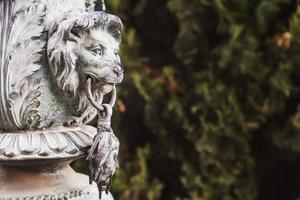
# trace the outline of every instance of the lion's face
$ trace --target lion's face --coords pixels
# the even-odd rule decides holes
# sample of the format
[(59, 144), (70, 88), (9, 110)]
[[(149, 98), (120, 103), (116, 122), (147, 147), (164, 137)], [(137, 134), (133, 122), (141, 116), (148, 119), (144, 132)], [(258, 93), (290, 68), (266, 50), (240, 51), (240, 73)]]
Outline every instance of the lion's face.
[(121, 39), (121, 31), (123, 27), (121, 20), (117, 16), (109, 14), (105, 12), (93, 12), (91, 13), (83, 13), (79, 15), (70, 13), (60, 22), (52, 27), (49, 32), (49, 37), (47, 50), (51, 72), (55, 80), (57, 86), (63, 91), (74, 96), (78, 93), (79, 86), (85, 83), (88, 77), (92, 78), (94, 80), (94, 84), (100, 87), (105, 86), (104, 87), (119, 83), (123, 80), (123, 70), (118, 52)]
[(103, 84), (115, 84), (120, 83), (123, 79), (123, 69), (119, 55), (120, 32), (115, 33), (114, 36), (100, 28), (96, 29), (92, 29), (87, 33), (80, 36), (81, 40), (77, 43), (79, 44), (78, 57), (78, 62), (80, 66), (80, 70), (84, 77), (91, 77), (95, 82), (99, 82)]

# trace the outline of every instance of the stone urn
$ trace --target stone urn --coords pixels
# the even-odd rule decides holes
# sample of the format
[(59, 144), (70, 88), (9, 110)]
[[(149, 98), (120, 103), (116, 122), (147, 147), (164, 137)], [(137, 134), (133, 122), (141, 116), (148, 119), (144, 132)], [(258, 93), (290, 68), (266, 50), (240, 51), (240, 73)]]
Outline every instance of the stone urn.
[[(79, 200), (114, 199), (109, 192), (112, 176), (118, 166), (117, 159), (119, 143), (110, 126), (110, 120), (116, 97), (115, 85), (123, 81), (123, 70), (119, 55), (119, 47), (121, 40), (122, 21), (116, 16), (106, 13), (104, 1), (78, 0), (0, 0), (0, 156), (0, 200), (46, 200), (70, 199)], [(83, 175), (75, 172), (69, 165), (72, 161), (85, 156), (90, 164), (90, 176)], [(97, 128), (88, 124), (95, 118), (98, 118)], [(106, 94), (109, 98), (108, 103), (103, 100)]]

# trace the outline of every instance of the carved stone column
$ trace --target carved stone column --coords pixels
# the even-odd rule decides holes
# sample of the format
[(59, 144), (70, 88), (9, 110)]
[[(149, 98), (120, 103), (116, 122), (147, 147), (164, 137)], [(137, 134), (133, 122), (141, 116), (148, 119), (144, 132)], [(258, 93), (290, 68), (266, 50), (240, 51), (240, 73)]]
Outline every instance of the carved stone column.
[[(112, 176), (118, 166), (116, 157), (119, 149), (119, 143), (110, 126), (110, 120), (116, 96), (115, 84), (121, 83), (123, 76), (123, 70), (118, 52), (121, 38), (122, 23), (119, 18), (104, 11), (105, 7), (103, 1), (82, 0), (0, 0), (0, 187), (0, 200), (20, 200), (65, 199), (84, 200), (109, 199), (113, 199), (108, 191)], [(86, 157), (87, 153), (91, 171), (90, 177), (74, 172), (68, 164), (81, 157)], [(94, 127), (88, 124), (98, 116), (98, 126)], [(103, 97), (109, 93), (111, 100), (107, 103), (103, 102)], [(101, 195), (95, 182), (100, 184)]]

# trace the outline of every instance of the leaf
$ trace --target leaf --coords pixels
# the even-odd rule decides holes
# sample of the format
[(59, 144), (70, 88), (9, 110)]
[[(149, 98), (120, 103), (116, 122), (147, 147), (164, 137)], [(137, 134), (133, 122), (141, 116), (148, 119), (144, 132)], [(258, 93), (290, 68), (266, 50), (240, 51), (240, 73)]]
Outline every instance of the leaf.
[(45, 6), (42, 4), (39, 5), (33, 5), (23, 12), (17, 13), (16, 18), (12, 27), (11, 33), (10, 35), (9, 46), (12, 50), (14, 46), (15, 46), (25, 41), (30, 40), (34, 37), (39, 37), (44, 29), (40, 22), (42, 18), (45, 14), (44, 9), (45, 11)]

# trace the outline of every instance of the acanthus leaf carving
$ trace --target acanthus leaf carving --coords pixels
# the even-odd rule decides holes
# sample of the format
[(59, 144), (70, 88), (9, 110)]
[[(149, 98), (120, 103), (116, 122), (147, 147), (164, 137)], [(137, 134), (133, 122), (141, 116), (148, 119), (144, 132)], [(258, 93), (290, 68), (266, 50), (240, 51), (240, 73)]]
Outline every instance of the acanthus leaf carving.
[(38, 63), (40, 60), (42, 55), (43, 47), (45, 46), (45, 42), (40, 38), (44, 29), (42, 25), (42, 19), (45, 14), (45, 6), (42, 4), (32, 4), (29, 8), (16, 12), (14, 23), (11, 29), (10, 38), (8, 44), (7, 75), (7, 82), (8, 86), (6, 89), (8, 90), (9, 102), (13, 117), (13, 123), (20, 129), (32, 129), (38, 127), (40, 120), (37, 110), (40, 104), (38, 98), (40, 96), (39, 85), (40, 81), (32, 78), (33, 74), (39, 70), (42, 66)]

